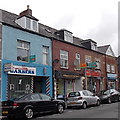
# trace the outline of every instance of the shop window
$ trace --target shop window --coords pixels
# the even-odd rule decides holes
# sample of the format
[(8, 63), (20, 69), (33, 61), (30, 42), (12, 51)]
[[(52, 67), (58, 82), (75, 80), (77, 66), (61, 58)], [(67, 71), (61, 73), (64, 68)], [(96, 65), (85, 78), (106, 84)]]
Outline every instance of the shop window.
[(19, 61), (23, 61), (28, 62), (29, 60), (30, 44), (30, 43), (24, 41), (18, 40), (17, 43), (17, 60)]
[(48, 59), (49, 51), (49, 47), (45, 46), (43, 46), (43, 64), (48, 65)]
[(60, 50), (60, 67), (63, 68), (68, 68), (68, 52), (63, 50)]

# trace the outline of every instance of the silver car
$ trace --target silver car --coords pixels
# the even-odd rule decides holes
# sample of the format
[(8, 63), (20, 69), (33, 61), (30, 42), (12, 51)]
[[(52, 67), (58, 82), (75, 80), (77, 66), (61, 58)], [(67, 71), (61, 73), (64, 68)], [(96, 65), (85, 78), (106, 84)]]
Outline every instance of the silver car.
[(100, 98), (97, 96), (96, 96), (91, 92), (87, 90), (83, 90), (81, 91), (75, 92), (71, 92), (68, 94), (67, 101), (67, 107), (71, 107), (76, 106), (74, 107), (80, 106), (84, 108), (84, 109), (88, 107), (86, 106), (95, 105), (99, 106), (100, 104)]

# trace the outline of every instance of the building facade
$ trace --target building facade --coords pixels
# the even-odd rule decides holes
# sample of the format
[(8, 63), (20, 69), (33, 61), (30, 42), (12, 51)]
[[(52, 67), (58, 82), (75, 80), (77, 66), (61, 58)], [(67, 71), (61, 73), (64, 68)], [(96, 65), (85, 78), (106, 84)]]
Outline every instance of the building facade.
[(97, 47), (97, 43), (90, 39), (84, 40), (77, 37), (73, 36), (71, 32), (65, 29), (57, 30), (48, 26), (38, 23), (38, 19), (32, 16), (32, 11), (28, 5), (27, 10), (22, 12), (18, 15), (13, 14), (3, 10), (0, 10), (0, 59), (1, 69), (0, 73), (1, 93), (1, 99), (4, 100), (8, 99), (13, 98), (26, 93), (41, 92), (47, 94), (56, 98), (59, 95), (67, 96), (68, 93), (72, 91), (77, 91), (85, 89), (89, 90), (93, 92), (98, 93), (103, 90), (107, 89), (112, 88), (118, 89), (118, 74), (116, 57), (115, 57), (110, 45), (106, 46)]
[[(51, 96), (53, 95), (52, 70), (52, 54), (51, 47), (52, 43), (50, 38), (42, 36), (38, 33), (39, 30), (37, 26), (38, 24), (35, 25), (38, 21), (30, 14), (25, 14), (21, 16), (17, 16), (15, 20), (13, 25), (11, 22), (12, 18), (16, 17), (12, 14), (12, 17), (10, 15), (11, 13), (6, 12), (1, 10), (3, 18), (1, 22), (1, 47), (2, 45), (1, 52), (1, 68), (2, 66), (1, 73), (1, 99), (4, 100), (16, 97), (23, 94), (27, 93), (40, 92), (45, 93)], [(27, 22), (29, 21), (34, 23), (33, 24), (34, 30), (25, 28), (21, 25), (26, 25), (25, 27), (31, 27), (29, 25), (27, 26)], [(10, 23), (5, 23), (7, 22), (3, 19), (8, 16), (9, 22)], [(16, 19), (18, 23), (19, 20), (19, 27), (18, 24), (16, 26)], [(27, 10), (23, 12), (25, 12), (29, 11), (27, 8)], [(29, 16), (30, 15), (30, 17), (26, 17)]]

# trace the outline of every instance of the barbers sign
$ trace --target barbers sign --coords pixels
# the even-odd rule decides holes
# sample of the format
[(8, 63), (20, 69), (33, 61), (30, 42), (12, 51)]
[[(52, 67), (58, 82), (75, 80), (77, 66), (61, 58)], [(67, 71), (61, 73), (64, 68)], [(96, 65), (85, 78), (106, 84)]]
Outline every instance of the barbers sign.
[(36, 68), (32, 67), (19, 66), (13, 65), (13, 69), (12, 70), (8, 72), (8, 74), (12, 74), (25, 75), (36, 75)]

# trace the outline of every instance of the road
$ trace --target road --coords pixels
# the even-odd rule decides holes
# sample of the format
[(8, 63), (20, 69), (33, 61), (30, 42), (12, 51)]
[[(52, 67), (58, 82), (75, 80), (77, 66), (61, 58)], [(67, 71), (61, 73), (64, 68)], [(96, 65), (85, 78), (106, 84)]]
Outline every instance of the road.
[(86, 109), (82, 109), (76, 108), (66, 109), (63, 114), (52, 114), (54, 113), (44, 114), (42, 115), (32, 119), (33, 120), (40, 120), (45, 118), (45, 120), (48, 118), (48, 119), (52, 118), (51, 120), (54, 118), (63, 118), (61, 119), (65, 118), (65, 119), (69, 118), (73, 119), (74, 118), (85, 118), (90, 119), (91, 117), (91, 120), (94, 118), (101, 118), (103, 120), (103, 118), (108, 118), (108, 120), (117, 120), (117, 119), (119, 115), (118, 113), (120, 112), (119, 110), (120, 108), (120, 102), (115, 102), (117, 103), (107, 104), (102, 104), (99, 106), (93, 106)]

